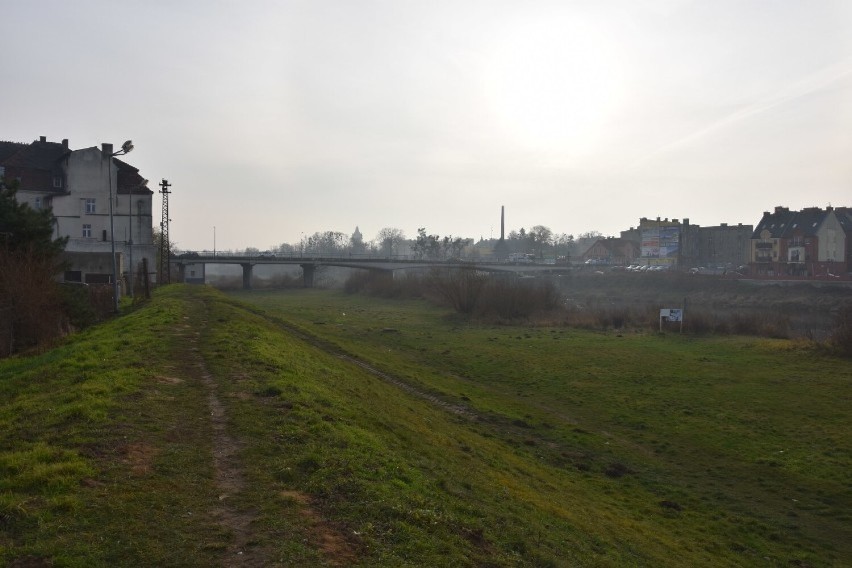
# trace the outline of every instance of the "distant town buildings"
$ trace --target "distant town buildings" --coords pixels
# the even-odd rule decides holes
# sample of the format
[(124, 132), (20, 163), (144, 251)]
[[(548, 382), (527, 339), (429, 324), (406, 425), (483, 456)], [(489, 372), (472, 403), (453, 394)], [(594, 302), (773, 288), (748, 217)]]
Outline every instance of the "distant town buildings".
[[(621, 232), (621, 239), (639, 242), (640, 252), (636, 263), (674, 268), (706, 267), (717, 270), (735, 270), (755, 276), (799, 276), (803, 277), (832, 276), (848, 273), (852, 267), (852, 207), (811, 207), (796, 211), (778, 206), (772, 213), (766, 211), (756, 227), (741, 224), (704, 227), (690, 224), (688, 219), (640, 219), (639, 227)], [(611, 264), (619, 264), (619, 257), (613, 254), (606, 255), (606, 241), (599, 241), (584, 253), (583, 258), (606, 258)]]
[[(68, 266), (62, 277), (66, 281), (93, 283), (110, 282), (112, 277), (111, 238), (115, 238), (116, 260), (119, 274), (136, 273), (144, 258), (152, 274), (156, 271), (156, 251), (153, 241), (152, 192), (136, 168), (114, 157), (112, 144), (71, 151), (67, 138), (60, 143), (50, 142), (43, 136), (31, 143), (0, 142), (0, 176), (8, 181), (16, 179), (19, 185), (17, 199), (36, 209), (51, 208), (55, 219), (55, 237), (68, 237), (64, 258)], [(112, 186), (114, 235), (110, 234), (110, 186)]]
[(639, 247), (639, 253), (635, 261), (639, 264), (662, 267), (668, 269), (702, 267), (725, 268), (742, 266), (748, 263), (750, 239), (754, 228), (750, 225), (730, 225), (723, 223), (718, 226), (703, 227), (689, 223), (689, 219), (658, 219), (641, 218), (638, 227), (621, 232), (622, 239), (636, 242)]
[[(480, 239), (480, 243), (466, 243), (462, 257), (505, 261), (517, 256), (559, 263), (585, 263), (616, 266), (641, 265), (663, 269), (690, 269), (700, 267), (716, 271), (735, 271), (763, 277), (832, 277), (852, 271), (852, 207), (811, 207), (796, 211), (778, 205), (773, 212), (765, 212), (756, 227), (741, 224), (701, 227), (683, 219), (640, 218), (638, 226), (621, 232), (619, 237), (596, 237), (594, 232), (574, 239), (567, 234), (547, 241), (537, 240), (523, 230), (505, 235), (505, 211), (501, 209), (501, 239)], [(136, 275), (144, 258), (152, 275), (156, 273), (153, 233), (152, 193), (138, 169), (115, 157), (111, 143), (71, 151), (67, 138), (58, 143), (41, 138), (31, 143), (0, 142), (0, 178), (18, 181), (18, 200), (36, 209), (52, 208), (55, 221), (55, 237), (68, 237), (64, 258), (69, 266), (62, 276), (67, 282), (106, 283), (112, 279), (111, 241), (115, 240), (117, 270), (126, 280), (131, 272)], [(357, 226), (348, 243), (352, 253), (366, 253), (368, 248)], [(396, 243), (393, 256), (404, 257), (412, 255), (407, 241)], [(114, 234), (110, 233), (110, 187), (114, 198), (112, 203)], [(535, 256), (531, 247), (537, 245)]]
[(844, 207), (822, 209), (813, 207), (795, 211), (779, 206), (772, 213), (765, 211), (751, 238), (750, 259), (753, 274), (769, 276), (831, 276), (847, 273), (852, 265), (852, 208)]

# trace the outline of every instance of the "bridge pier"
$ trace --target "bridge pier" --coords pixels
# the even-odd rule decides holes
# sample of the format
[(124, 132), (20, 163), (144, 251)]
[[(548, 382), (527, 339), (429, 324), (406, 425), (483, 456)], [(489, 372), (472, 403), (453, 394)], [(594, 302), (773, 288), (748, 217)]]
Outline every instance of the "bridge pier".
[(313, 264), (299, 264), (303, 270), (303, 286), (306, 288), (313, 288), (314, 275), (316, 266)]
[(240, 265), (243, 271), (243, 289), (247, 290), (251, 290), (252, 269), (253, 265), (249, 263), (241, 263)]

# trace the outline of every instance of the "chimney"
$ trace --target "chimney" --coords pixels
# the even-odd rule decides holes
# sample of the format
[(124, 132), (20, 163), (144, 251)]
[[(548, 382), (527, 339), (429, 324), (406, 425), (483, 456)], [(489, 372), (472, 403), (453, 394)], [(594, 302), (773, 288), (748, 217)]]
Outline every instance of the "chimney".
[(686, 226), (689, 226), (689, 218), (684, 218), (683, 220), (683, 224)]
[(66, 139), (63, 139), (62, 142), (63, 147), (67, 149), (69, 146), (69, 141), (66, 137)]
[(40, 137), (39, 141), (43, 143), (46, 142), (46, 136), (40, 136)]
[(111, 156), (113, 153), (113, 145), (110, 143), (102, 143), (102, 154), (106, 157)]

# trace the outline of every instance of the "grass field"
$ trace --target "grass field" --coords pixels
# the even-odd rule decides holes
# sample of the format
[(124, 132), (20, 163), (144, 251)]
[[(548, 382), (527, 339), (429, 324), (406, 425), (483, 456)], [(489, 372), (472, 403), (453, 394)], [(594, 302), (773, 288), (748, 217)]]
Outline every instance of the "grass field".
[(677, 335), (597, 333), (554, 328), (476, 326), (420, 302), (385, 301), (314, 290), (221, 294), (206, 288), (172, 286), (159, 291), (153, 302), (43, 354), (0, 361), (0, 562), (22, 566), (208, 566), (212, 565), (307, 566), (839, 566), (852, 564), (850, 401), (851, 361), (831, 358), (806, 343), (733, 337), (696, 339)]

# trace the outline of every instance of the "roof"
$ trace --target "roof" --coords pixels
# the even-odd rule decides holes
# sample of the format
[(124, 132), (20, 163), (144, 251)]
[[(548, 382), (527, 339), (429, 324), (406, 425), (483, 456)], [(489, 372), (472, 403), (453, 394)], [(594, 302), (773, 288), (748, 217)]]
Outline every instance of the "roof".
[(114, 162), (117, 168), (117, 194), (131, 194), (150, 195), (154, 192), (147, 187), (147, 180), (138, 174), (138, 169), (118, 159), (114, 158)]
[[(66, 146), (60, 143), (48, 142), (38, 140), (28, 145), (20, 143), (18, 151), (4, 158), (3, 159), (2, 165), (9, 167), (15, 167), (25, 169), (35, 169), (39, 170), (52, 171), (60, 167), (58, 162), (71, 152)], [(2, 143), (14, 145), (17, 143)]]
[(0, 165), (6, 165), (6, 161), (12, 156), (18, 152), (26, 146), (26, 144), (14, 142), (4, 141), (0, 141)]
[(852, 208), (846, 207), (838, 207), (834, 209), (838, 220), (846, 235), (852, 236)]
[(763, 217), (756, 227), (752, 235), (752, 239), (759, 239), (761, 232), (765, 229), (769, 231), (771, 238), (788, 238), (796, 234), (807, 236), (816, 235), (820, 227), (833, 210), (836, 214), (837, 218), (846, 233), (852, 235), (852, 209), (844, 207), (823, 209), (818, 207), (805, 208), (799, 211), (792, 211), (783, 207), (776, 207), (774, 213), (765, 212)]
[(590, 252), (590, 250), (599, 244), (611, 253), (620, 254), (624, 253), (626, 247), (632, 247), (638, 250), (639, 246), (637, 242), (632, 240), (614, 237), (610, 237), (606, 238), (601, 238), (592, 243), (581, 256), (584, 256)]
[(784, 236), (790, 236), (796, 233), (800, 233), (806, 236), (814, 235), (828, 215), (829, 211), (818, 208), (807, 208), (797, 212), (786, 232)]
[(755, 228), (751, 238), (756, 239), (761, 238), (761, 234), (764, 230), (768, 230), (770, 234), (770, 238), (782, 238), (787, 230), (792, 224), (793, 220), (797, 213), (784, 207), (776, 207), (773, 213), (765, 212), (762, 218)]

